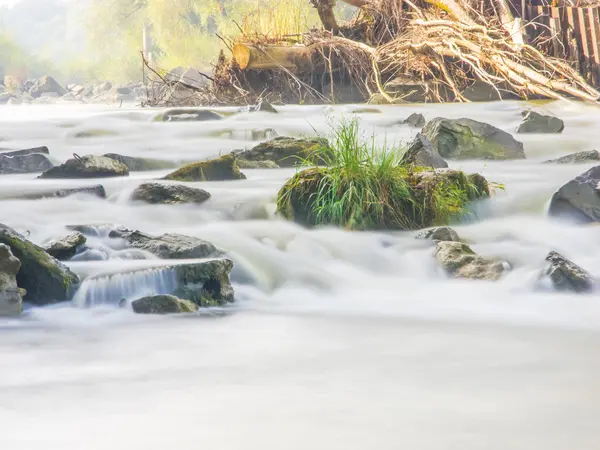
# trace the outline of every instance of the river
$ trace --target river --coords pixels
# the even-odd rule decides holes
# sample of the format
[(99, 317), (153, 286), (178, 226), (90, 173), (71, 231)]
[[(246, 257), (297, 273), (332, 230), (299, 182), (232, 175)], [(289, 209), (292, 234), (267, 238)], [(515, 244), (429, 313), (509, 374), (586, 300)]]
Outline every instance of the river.
[[(505, 185), (507, 190), (473, 207), (469, 222), (454, 227), (480, 254), (503, 257), (514, 269), (498, 283), (449, 280), (436, 267), (431, 243), (415, 240), (414, 233), (352, 233), (337, 229), (308, 230), (272, 217), (275, 194), (294, 169), (245, 170), (247, 181), (191, 183), (212, 193), (211, 201), (200, 206), (157, 206), (131, 203), (128, 196), (139, 183), (165, 175), (169, 171), (135, 172), (127, 178), (102, 180), (108, 200), (74, 196), (60, 199), (24, 200), (13, 198), (24, 192), (94, 184), (96, 180), (38, 180), (35, 175), (0, 175), (0, 222), (29, 233), (35, 243), (66, 234), (66, 224), (121, 224), (153, 234), (176, 232), (203, 238), (228, 251), (236, 264), (233, 275), (236, 304), (190, 317), (140, 317), (111, 303), (84, 309), (74, 304), (28, 309), (21, 319), (0, 319), (0, 448), (8, 450), (196, 450), (203, 447), (221, 450), (361, 450), (368, 449), (455, 450), (599, 450), (600, 384), (600, 301), (597, 295), (581, 296), (535, 291), (533, 285), (549, 250), (558, 251), (600, 277), (600, 227), (578, 227), (549, 220), (545, 211), (553, 191), (592, 165), (545, 165), (540, 162), (581, 150), (600, 149), (600, 108), (557, 102), (537, 106), (564, 119), (567, 127), (562, 135), (520, 135), (528, 160), (500, 162), (451, 162), (451, 166), (478, 173)], [(116, 153), (182, 162), (195, 161), (253, 145), (252, 130), (270, 128), (280, 135), (327, 133), (331, 122), (351, 113), (354, 106), (285, 106), (279, 115), (240, 113), (218, 122), (190, 123), (153, 123), (155, 111), (124, 107), (55, 105), (0, 107), (0, 148), (49, 147), (52, 159), (60, 163), (73, 155)], [(513, 132), (525, 104), (505, 102), (486, 104), (377, 107), (382, 113), (360, 114), (362, 131), (390, 143), (406, 142), (417, 131), (392, 123), (418, 111), (427, 117), (470, 117)], [(68, 263), (79, 274), (121, 271), (141, 262), (127, 259), (120, 249), (109, 249), (107, 261)], [(76, 137), (79, 132), (91, 132), (92, 137)]]

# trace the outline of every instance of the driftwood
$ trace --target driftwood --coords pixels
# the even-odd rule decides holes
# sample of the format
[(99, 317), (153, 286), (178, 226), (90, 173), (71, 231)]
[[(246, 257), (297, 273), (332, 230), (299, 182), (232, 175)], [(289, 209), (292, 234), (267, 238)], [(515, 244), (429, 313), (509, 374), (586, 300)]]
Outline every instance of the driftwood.
[(232, 51), (234, 59), (241, 69), (289, 69), (295, 71), (310, 65), (310, 49), (302, 45), (291, 45), (285, 46), (281, 45), (262, 47), (254, 45), (239, 43), (234, 46)]

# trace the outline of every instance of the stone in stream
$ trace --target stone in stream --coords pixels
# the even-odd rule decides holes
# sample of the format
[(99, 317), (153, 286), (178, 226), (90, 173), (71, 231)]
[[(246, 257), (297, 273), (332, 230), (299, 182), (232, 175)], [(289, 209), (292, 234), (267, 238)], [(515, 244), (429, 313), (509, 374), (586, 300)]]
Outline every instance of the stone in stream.
[(548, 213), (552, 217), (573, 220), (579, 223), (588, 223), (600, 221), (600, 165), (592, 168), (570, 181), (555, 192), (551, 200)]
[(129, 170), (127, 166), (118, 161), (101, 156), (89, 155), (84, 156), (77, 156), (67, 161), (61, 165), (52, 168), (44, 172), (39, 178), (59, 178), (63, 179), (94, 178), (100, 178), (124, 176), (129, 176)]
[(404, 120), (400, 123), (408, 125), (415, 128), (421, 128), (425, 126), (426, 122), (425, 118), (423, 114), (417, 113), (412, 113)]
[(104, 199), (106, 198), (106, 193), (104, 187), (101, 185), (95, 185), (93, 186), (61, 189), (20, 195), (16, 195), (12, 198), (19, 198), (33, 200), (48, 198), (64, 198), (73, 195), (82, 194), (95, 196)]
[(19, 289), (16, 277), (21, 265), (20, 260), (13, 256), (10, 247), (4, 244), (0, 244), (0, 317), (9, 316), (14, 316), (19, 315), (22, 311), (22, 294), (24, 294), (24, 290)]
[(455, 119), (436, 118), (427, 123), (421, 133), (431, 141), (435, 150), (444, 158), (461, 159), (488, 159), (497, 160), (524, 159), (525, 155), (522, 143), (515, 140), (512, 135), (491, 125), (466, 118)]
[(41, 147), (39, 148), (27, 149), (14, 151), (2, 152), (0, 154), (0, 174), (18, 174), (43, 172), (53, 167), (54, 165), (47, 156), (48, 152), (47, 147)]
[(556, 252), (552, 251), (546, 258), (547, 266), (540, 276), (540, 282), (547, 277), (557, 291), (583, 293), (592, 291), (596, 282), (589, 273), (577, 265)]
[[(298, 139), (287, 137), (276, 137), (276, 138), (260, 144), (249, 150), (237, 151), (233, 153), (237, 159), (248, 161), (271, 161), (282, 167), (292, 167), (298, 165), (303, 165), (305, 160), (314, 158), (315, 152), (328, 151), (330, 150), (329, 142), (323, 138), (316, 138)], [(320, 163), (324, 162), (319, 158), (313, 162)]]
[(456, 231), (449, 227), (438, 227), (434, 228), (420, 232), (416, 235), (416, 239), (439, 241), (456, 242), (460, 242), (460, 237)]
[(57, 97), (65, 95), (67, 93), (66, 89), (61, 86), (53, 77), (49, 76), (43, 76), (43, 77), (35, 81), (33, 85), (29, 90), (29, 94), (34, 98), (38, 98), (43, 96), (45, 94), (56, 94)]
[(564, 129), (564, 122), (560, 119), (553, 116), (543, 115), (533, 111), (522, 111), (523, 121), (518, 127), (516, 131), (518, 133), (561, 133)]
[(277, 169), (281, 167), (273, 161), (268, 160), (266, 161), (253, 161), (236, 158), (236, 163), (240, 169)]
[(132, 247), (138, 249), (147, 251), (157, 256), (162, 259), (197, 259), (217, 256), (222, 253), (212, 243), (194, 237), (171, 233), (162, 235), (157, 237), (151, 236), (136, 230), (136, 231), (129, 230), (123, 227), (120, 227), (113, 230), (109, 233), (109, 237), (123, 239)]
[(443, 269), (451, 276), (455, 278), (463, 278), (477, 280), (497, 281), (510, 269), (510, 265), (501, 259), (484, 257), (477, 254), (466, 244), (458, 242), (441, 241), (437, 243), (435, 251), (435, 257)]
[(596, 150), (591, 150), (589, 151), (584, 151), (575, 153), (555, 159), (549, 160), (543, 163), (556, 164), (580, 164), (592, 162), (600, 161), (600, 153)]
[(111, 153), (109, 153), (104, 155), (104, 157), (115, 160), (125, 165), (131, 171), (150, 171), (167, 169), (171, 169), (177, 167), (174, 163), (169, 161), (156, 159), (134, 157)]
[(262, 99), (258, 101), (256, 105), (250, 105), (247, 107), (247, 111), (250, 112), (261, 112), (274, 113), (278, 113), (277, 109), (274, 106), (267, 102)]
[(235, 155), (229, 154), (216, 159), (200, 162), (193, 163), (185, 166), (171, 173), (164, 178), (166, 180), (195, 182), (196, 181), (221, 181), (246, 179), (245, 175), (241, 173), (237, 165)]
[(35, 154), (43, 154), (48, 155), (49, 151), (48, 147), (44, 146), (40, 146), (42, 147), (37, 147), (25, 149), (17, 150), (4, 151), (0, 152), (0, 156), (21, 156)]
[(21, 263), (21, 268), (17, 275), (17, 284), (28, 292), (23, 300), (36, 305), (46, 305), (70, 300), (79, 285), (79, 278), (64, 265), (50, 255), (40, 247), (34, 244), (10, 227), (0, 224), (0, 243), (9, 246), (13, 254)]
[(74, 232), (61, 238), (49, 241), (43, 245), (44, 250), (50, 255), (58, 260), (65, 261), (70, 259), (77, 254), (78, 250), (86, 243), (86, 238), (81, 232)]
[(152, 121), (161, 122), (194, 122), (215, 121), (222, 120), (223, 116), (215, 112), (210, 110), (190, 108), (177, 108), (173, 109), (170, 109), (156, 116)]
[(133, 301), (131, 304), (133, 311), (138, 314), (176, 314), (197, 312), (199, 310), (199, 306), (189, 300), (181, 299), (171, 295), (155, 295), (141, 298)]
[(175, 204), (194, 203), (198, 204), (203, 203), (212, 197), (206, 190), (179, 185), (168, 185), (157, 183), (144, 183), (136, 188), (132, 195), (132, 200), (137, 201), (141, 201), (152, 204)]
[(448, 164), (433, 147), (432, 143), (425, 136), (420, 133), (418, 133), (414, 140), (410, 143), (408, 148), (402, 157), (401, 164), (408, 164), (412, 165), (436, 168), (447, 168)]

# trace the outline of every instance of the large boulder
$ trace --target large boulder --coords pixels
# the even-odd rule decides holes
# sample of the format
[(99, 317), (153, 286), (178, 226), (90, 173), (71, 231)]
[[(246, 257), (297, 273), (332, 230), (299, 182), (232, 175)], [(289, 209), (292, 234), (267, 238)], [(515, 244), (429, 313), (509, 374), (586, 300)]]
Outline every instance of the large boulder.
[(488, 124), (465, 118), (455, 119), (436, 118), (427, 123), (421, 133), (431, 141), (435, 150), (444, 158), (461, 159), (490, 159), (495, 160), (524, 159), (525, 155), (522, 143), (517, 141), (508, 133)]
[(0, 153), (0, 174), (18, 174), (43, 172), (53, 167), (53, 164), (45, 154), (38, 153), (20, 154), (16, 152), (8, 152), (6, 153)]
[[(323, 138), (318, 138), (298, 139), (287, 137), (276, 137), (276, 138), (260, 144), (250, 150), (238, 151), (234, 153), (237, 158), (247, 161), (272, 161), (281, 167), (292, 167), (298, 165), (304, 165), (306, 160), (311, 160), (318, 151), (319, 155), (323, 150), (327, 151), (330, 147), (328, 141)], [(318, 163), (323, 161), (312, 161)]]
[(552, 197), (549, 208), (549, 214), (551, 217), (568, 219), (581, 223), (600, 222), (600, 165), (599, 165), (578, 176), (560, 188)]
[(79, 285), (79, 278), (64, 265), (52, 257), (40, 247), (34, 244), (8, 226), (0, 224), (0, 243), (9, 246), (14, 256), (18, 258), (21, 263), (21, 268), (17, 275), (17, 284), (28, 292), (23, 300), (36, 305), (46, 305), (70, 300)]
[(111, 153), (109, 153), (104, 155), (104, 157), (112, 159), (124, 164), (131, 171), (150, 171), (168, 169), (176, 168), (174, 162), (156, 159), (134, 157)]
[(86, 244), (86, 238), (81, 232), (74, 232), (61, 238), (48, 241), (43, 246), (44, 250), (50, 255), (58, 260), (65, 261), (70, 259), (77, 254), (78, 250)]
[(459, 242), (442, 241), (437, 243), (435, 253), (435, 257), (443, 269), (451, 276), (455, 278), (463, 278), (477, 280), (495, 281), (500, 279), (510, 267), (508, 263), (496, 258), (489, 258), (478, 255), (466, 244)]
[(73, 179), (80, 178), (100, 178), (124, 176), (129, 176), (129, 170), (127, 166), (118, 161), (101, 156), (87, 155), (82, 157), (78, 156), (69, 160), (62, 165), (51, 168), (43, 173), (39, 178), (69, 178)]
[(124, 239), (130, 247), (147, 251), (157, 256), (162, 259), (195, 259), (213, 257), (222, 253), (213, 245), (206, 241), (194, 237), (171, 233), (162, 235), (157, 237), (146, 234), (139, 231), (133, 231), (121, 227), (111, 231), (108, 237)]
[(68, 93), (67, 92), (66, 89), (59, 84), (55, 79), (50, 76), (45, 76), (35, 81), (33, 86), (29, 90), (29, 94), (34, 98), (39, 98), (46, 94), (56, 94), (56, 96), (62, 96)]
[(439, 168), (447, 168), (448, 166), (447, 162), (437, 153), (432, 144), (425, 136), (419, 133), (409, 145), (401, 160), (401, 164), (407, 164), (426, 167)]
[(138, 314), (152, 314), (156, 315), (189, 313), (198, 312), (199, 306), (189, 300), (181, 299), (171, 295), (156, 295), (141, 298), (133, 301), (131, 304), (133, 311)]
[(554, 159), (546, 161), (544, 162), (551, 164), (580, 164), (593, 162), (600, 161), (600, 153), (596, 150), (592, 150), (586, 151), (579, 152)]
[(237, 165), (235, 155), (229, 154), (216, 159), (190, 164), (185, 166), (166, 176), (166, 180), (195, 182), (193, 181), (222, 181), (246, 179), (245, 175), (241, 173)]
[(16, 276), (21, 266), (20, 260), (13, 256), (10, 247), (4, 244), (0, 244), (0, 317), (7, 316), (12, 316), (19, 315), (22, 311), (22, 290), (18, 288)]
[(152, 204), (173, 204), (194, 203), (198, 204), (203, 203), (211, 197), (207, 191), (201, 189), (178, 185), (168, 185), (157, 183), (144, 183), (136, 188), (132, 195), (132, 199), (136, 201), (141, 201)]
[(543, 115), (533, 111), (522, 111), (523, 120), (516, 130), (517, 133), (549, 133), (553, 134), (560, 133), (564, 130), (564, 122), (560, 119), (556, 117), (547, 115)]
[(583, 293), (592, 291), (596, 282), (589, 273), (577, 265), (556, 252), (552, 251), (546, 258), (547, 266), (540, 276), (540, 280), (549, 279), (554, 288), (559, 291), (568, 292)]

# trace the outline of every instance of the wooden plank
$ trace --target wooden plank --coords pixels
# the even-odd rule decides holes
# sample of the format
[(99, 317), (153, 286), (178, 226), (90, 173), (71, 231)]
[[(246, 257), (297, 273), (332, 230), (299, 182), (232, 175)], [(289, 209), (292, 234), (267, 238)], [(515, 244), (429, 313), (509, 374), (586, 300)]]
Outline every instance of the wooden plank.
[(550, 16), (549, 21), (552, 34), (553, 53), (555, 57), (559, 57), (564, 56), (564, 52), (561, 51), (564, 47), (562, 30), (560, 26), (558, 8), (556, 7), (550, 7)]
[(587, 35), (585, 17), (584, 8), (576, 8), (577, 10), (579, 22), (579, 26), (576, 30), (576, 34), (579, 35), (584, 57), (589, 60), (590, 54), (588, 44), (589, 44)]
[(590, 8), (589, 15), (589, 22), (590, 38), (593, 54), (593, 59), (596, 65), (600, 65), (600, 17), (599, 8)]

